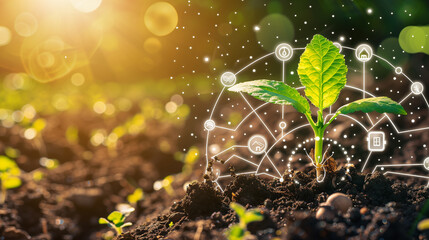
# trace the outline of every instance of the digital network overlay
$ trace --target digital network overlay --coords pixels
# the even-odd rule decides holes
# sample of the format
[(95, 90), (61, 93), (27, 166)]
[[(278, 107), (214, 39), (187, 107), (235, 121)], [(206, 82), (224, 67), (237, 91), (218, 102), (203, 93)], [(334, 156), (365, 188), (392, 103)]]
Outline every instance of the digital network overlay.
[[(285, 109), (293, 106), (280, 106), (260, 101), (259, 105), (252, 104), (243, 93), (238, 93), (242, 99), (248, 112), (234, 128), (228, 122), (215, 120), (215, 113), (219, 114), (219, 102), (226, 94), (227, 88), (234, 86), (240, 78), (240, 74), (257, 63), (270, 58), (275, 57), (282, 66), (281, 81), (285, 82), (287, 61), (295, 57), (299, 57), (305, 48), (294, 48), (285, 42), (277, 46), (274, 52), (265, 55), (253, 61), (236, 72), (226, 72), (221, 75), (220, 82), (223, 87), (210, 111), (210, 118), (203, 123), (206, 134), (205, 152), (206, 172), (210, 161), (223, 159), (223, 165), (236, 167), (233, 162), (245, 167), (243, 171), (237, 171), (235, 175), (251, 174), (276, 178), (283, 182), (283, 173), (292, 171), (293, 161), (311, 161), (308, 152), (314, 145), (314, 138), (299, 139), (297, 145), (295, 141), (288, 141), (304, 129), (310, 129), (310, 125), (301, 118), (295, 119), (288, 119)], [(366, 150), (365, 157), (358, 158), (348, 151), (355, 148), (356, 144), (351, 146), (344, 143), (347, 139), (355, 136), (344, 136), (333, 138), (324, 136), (324, 160), (328, 156), (333, 156), (335, 152), (348, 162), (354, 164), (359, 171), (371, 171), (366, 165), (373, 160), (373, 154), (383, 154), (386, 150), (386, 145), (391, 144), (401, 148), (401, 141), (396, 139), (395, 135), (406, 135), (416, 132), (429, 130), (429, 126), (405, 129), (400, 129), (388, 114), (380, 114), (375, 119), (367, 113), (360, 117), (340, 114), (338, 118), (344, 118), (353, 122), (351, 126), (360, 128), (366, 135), (366, 139), (360, 139), (360, 148)], [(359, 93), (362, 98), (378, 96), (366, 89), (367, 82), (366, 75), (369, 61), (386, 62), (394, 72), (395, 76), (402, 77), (407, 84), (407, 93), (399, 99), (394, 99), (404, 106), (408, 113), (406, 102), (411, 99), (420, 98), (429, 112), (429, 103), (424, 93), (424, 85), (419, 81), (413, 80), (404, 73), (401, 67), (395, 66), (386, 59), (374, 53), (372, 48), (366, 44), (361, 44), (355, 48), (343, 46), (337, 42), (333, 44), (341, 51), (351, 51), (356, 59), (362, 65), (360, 70), (362, 74), (359, 86), (354, 86), (348, 83), (344, 89)], [(422, 159), (415, 159), (414, 162), (422, 162), (409, 164), (380, 164), (387, 159), (379, 159), (372, 171), (383, 170), (385, 175), (396, 175), (408, 177), (427, 179), (429, 184), (429, 176), (407, 173), (407, 167), (413, 167), (420, 166), (429, 171), (429, 157)], [(230, 172), (223, 169), (214, 167), (212, 173), (212, 179), (223, 192), (223, 187), (221, 182), (231, 178)], [(223, 132), (241, 134), (240, 141), (224, 148), (226, 139), (222, 138), (221, 145), (216, 137)], [(243, 128), (246, 121), (259, 121), (262, 126), (257, 134), (247, 134)], [(278, 108), (280, 123), (273, 125), (268, 123), (267, 119), (271, 118), (262, 109), (267, 108)], [(329, 113), (325, 117), (325, 121), (336, 112), (330, 106)], [(376, 129), (383, 124), (390, 127), (392, 131)], [(309, 158), (296, 157), (298, 152), (304, 152)], [(281, 154), (274, 154), (279, 148), (284, 150)], [(296, 87), (298, 91), (302, 91), (305, 87)], [(288, 142), (292, 142), (295, 146), (288, 146)], [(291, 122), (295, 122), (294, 126), (289, 126)], [(390, 137), (396, 141), (389, 142)], [(273, 159), (278, 155), (277, 159)]]

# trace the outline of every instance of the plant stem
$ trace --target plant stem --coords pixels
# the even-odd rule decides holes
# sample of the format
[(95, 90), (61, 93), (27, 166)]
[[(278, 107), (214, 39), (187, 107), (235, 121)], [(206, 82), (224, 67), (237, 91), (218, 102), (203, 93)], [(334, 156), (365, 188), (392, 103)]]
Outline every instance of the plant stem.
[(118, 237), (119, 236), (122, 234), (122, 228), (120, 227), (115, 227), (115, 229)]
[(323, 138), (324, 134), (322, 130), (321, 132), (322, 129), (316, 129), (315, 134), (315, 152), (314, 157), (315, 165), (317, 166), (321, 164), (323, 160), (323, 155), (322, 157), (323, 151)]
[(322, 164), (323, 160), (323, 141), (325, 126), (323, 122), (323, 110), (319, 110), (318, 113), (318, 120), (315, 128), (313, 129), (315, 134), (315, 142), (314, 159), (314, 163), (316, 167), (316, 178), (319, 182), (323, 180), (323, 168)]

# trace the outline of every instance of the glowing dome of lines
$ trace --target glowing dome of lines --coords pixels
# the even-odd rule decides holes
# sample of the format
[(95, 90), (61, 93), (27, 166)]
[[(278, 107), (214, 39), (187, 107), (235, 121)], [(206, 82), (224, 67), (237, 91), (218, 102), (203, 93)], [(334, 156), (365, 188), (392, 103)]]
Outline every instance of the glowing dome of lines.
[[(247, 174), (283, 179), (284, 174), (288, 174), (310, 162), (309, 154), (314, 144), (309, 124), (289, 106), (276, 106), (250, 98), (241, 94), (227, 92), (227, 88), (239, 82), (251, 80), (246, 77), (241, 78), (244, 71), (254, 71), (262, 65), (267, 66), (269, 60), (276, 59), (281, 66), (280, 81), (288, 83), (286, 77), (288, 72), (293, 76), (296, 69), (287, 69), (288, 60), (299, 57), (304, 48), (293, 48), (290, 44), (283, 43), (278, 46), (275, 51), (257, 59), (235, 72), (227, 72), (220, 76), (219, 81), (223, 87), (210, 111), (210, 117), (204, 124), (206, 135), (206, 174), (208, 166), (212, 166), (211, 178), (222, 190), (231, 179), (231, 166), (236, 175)], [(413, 138), (413, 134), (429, 130), (429, 124), (419, 116), (419, 112), (429, 111), (429, 104), (424, 92), (424, 85), (418, 80), (414, 80), (404, 73), (401, 67), (395, 66), (386, 59), (374, 53), (370, 45), (362, 44), (354, 48), (334, 43), (341, 53), (345, 54), (347, 64), (357, 64), (358, 68), (352, 69), (348, 77), (348, 82), (337, 103), (330, 107), (327, 117), (333, 114), (341, 101), (343, 104), (367, 97), (387, 96), (403, 105), (409, 114), (408, 116), (397, 116), (375, 113), (363, 113), (339, 116), (338, 122), (329, 128), (325, 138), (325, 155), (334, 157), (340, 164), (354, 164), (359, 171), (387, 170), (383, 174), (429, 179), (429, 177), (407, 173), (407, 166), (422, 166), (422, 171), (426, 170), (422, 158), (415, 153), (403, 152), (404, 158), (416, 159), (418, 163), (398, 162), (397, 150), (403, 150), (403, 138)], [(370, 63), (376, 63), (378, 67), (387, 66), (391, 72), (391, 89), (380, 88), (381, 84), (368, 73), (375, 70)], [(268, 80), (276, 75), (265, 69)], [(294, 86), (298, 91), (303, 91), (304, 87)], [(292, 80), (294, 85), (300, 81)], [(426, 149), (426, 144), (420, 147)]]

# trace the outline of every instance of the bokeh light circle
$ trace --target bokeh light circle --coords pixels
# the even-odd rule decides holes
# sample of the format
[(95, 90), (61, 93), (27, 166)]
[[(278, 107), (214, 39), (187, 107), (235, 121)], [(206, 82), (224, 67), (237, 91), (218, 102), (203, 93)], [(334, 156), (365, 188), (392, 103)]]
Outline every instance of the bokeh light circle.
[(37, 31), (38, 27), (38, 22), (35, 16), (32, 14), (28, 12), (23, 12), (16, 17), (14, 25), (15, 30), (18, 34), (19, 35), (23, 37), (29, 37), (31, 36)]
[(429, 41), (425, 41), (429, 33), (429, 27), (408, 26), (401, 31), (399, 37), (399, 43), (402, 49), (407, 52), (409, 53), (413, 53), (424, 52), (429, 53)]
[(80, 86), (84, 84), (85, 80), (85, 76), (81, 73), (74, 73), (71, 77), (71, 81), (73, 85), (78, 86)]
[(92, 12), (99, 8), (102, 2), (102, 0), (70, 0), (71, 2), (71, 3), (75, 9), (81, 12), (88, 13)]
[(294, 35), (294, 28), (292, 22), (285, 16), (281, 14), (270, 14), (261, 20), (259, 24), (260, 30), (256, 32), (256, 37), (258, 41), (262, 46), (262, 47), (268, 51), (272, 51), (279, 43), (284, 42), (292, 42)]
[(144, 16), (144, 21), (145, 25), (149, 31), (155, 35), (160, 36), (165, 36), (171, 33), (176, 27), (178, 23), (178, 15), (176, 9), (170, 3), (164, 2), (158, 2), (151, 5), (147, 10)]
[(0, 46), (4, 46), (10, 43), (11, 39), (12, 36), (10, 31), (7, 27), (1, 26), (0, 27)]
[(152, 37), (151, 37), (147, 39), (146, 39), (143, 46), (146, 52), (153, 54), (157, 53), (161, 50), (162, 46), (161, 42), (156, 38)]

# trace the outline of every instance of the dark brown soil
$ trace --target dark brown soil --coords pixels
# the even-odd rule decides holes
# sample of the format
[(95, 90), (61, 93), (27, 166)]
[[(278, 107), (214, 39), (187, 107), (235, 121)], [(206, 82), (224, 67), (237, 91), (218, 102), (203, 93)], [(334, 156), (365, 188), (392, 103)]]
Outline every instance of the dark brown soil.
[[(110, 120), (101, 119), (93, 114), (89, 113), (80, 117), (76, 115), (56, 116), (47, 119), (49, 127), (43, 131), (41, 139), (28, 140), (21, 136), (22, 129), (18, 126), (7, 128), (0, 127), (0, 154), (4, 155), (5, 147), (12, 147), (19, 150), (20, 154), (16, 161), (22, 172), (22, 186), (16, 189), (8, 190), (8, 196), (5, 204), (0, 204), (0, 239), (5, 240), (44, 239), (101, 239), (103, 234), (107, 229), (98, 223), (98, 218), (107, 216), (118, 204), (126, 202), (126, 197), (133, 192), (136, 187), (142, 188), (145, 193), (149, 194), (153, 192), (153, 184), (156, 180), (161, 179), (170, 174), (180, 172), (182, 168), (182, 163), (174, 158), (173, 151), (161, 151), (158, 144), (166, 138), (175, 139), (170, 132), (177, 133), (177, 128), (171, 125), (158, 122), (146, 122), (148, 130), (136, 135), (126, 135), (118, 141), (118, 150), (113, 152), (105, 146), (93, 147), (89, 141), (92, 130), (103, 127), (110, 130), (121, 122), (134, 115), (123, 116)], [(79, 129), (79, 142), (75, 144), (69, 143), (65, 137), (65, 129), (75, 123)], [(49, 170), (40, 166), (39, 160), (42, 156), (58, 159), (60, 165), (56, 168)], [(37, 182), (31, 175), (34, 170), (42, 171), (43, 179)], [(139, 210), (130, 217), (131, 221), (135, 222)], [(170, 145), (175, 147), (176, 142), (170, 141)]]
[[(429, 194), (424, 186), (407, 186), (401, 182), (390, 180), (378, 172), (364, 175), (358, 173), (352, 167), (349, 175), (342, 169), (328, 175), (324, 183), (320, 184), (315, 181), (314, 170), (309, 171), (308, 175), (302, 172), (296, 172), (292, 178), (286, 179), (282, 184), (277, 180), (267, 181), (254, 176), (238, 176), (230, 184), (223, 193), (216, 189), (212, 183), (194, 183), (189, 186), (185, 195), (181, 200), (176, 202), (166, 211), (156, 218), (147, 221), (133, 230), (122, 235), (118, 239), (122, 240), (143, 239), (225, 239), (224, 231), (232, 224), (238, 221), (237, 216), (227, 207), (232, 200), (250, 208), (258, 207), (263, 210), (265, 217), (262, 222), (249, 224), (248, 229), (252, 234), (251, 239), (271, 239), (275, 237), (282, 239), (426, 239), (429, 233), (416, 230), (415, 223), (423, 217), (427, 217), (429, 213), (421, 211)], [(320, 203), (325, 202), (328, 196), (336, 192), (346, 193), (353, 200), (353, 207), (345, 214), (336, 213), (333, 219), (324, 221), (316, 219), (315, 215)], [(141, 204), (142, 209), (148, 208), (151, 203), (146, 201)], [(417, 215), (422, 212), (422, 217)]]

